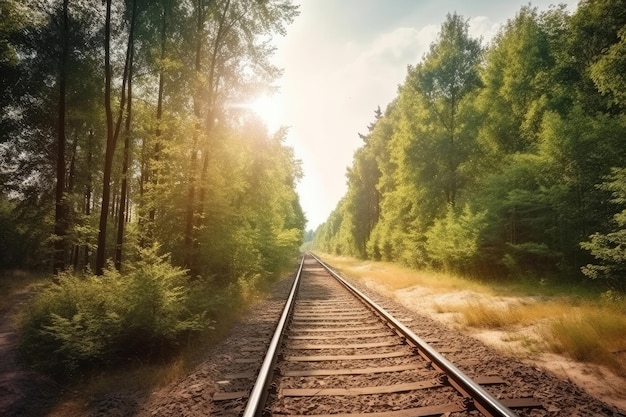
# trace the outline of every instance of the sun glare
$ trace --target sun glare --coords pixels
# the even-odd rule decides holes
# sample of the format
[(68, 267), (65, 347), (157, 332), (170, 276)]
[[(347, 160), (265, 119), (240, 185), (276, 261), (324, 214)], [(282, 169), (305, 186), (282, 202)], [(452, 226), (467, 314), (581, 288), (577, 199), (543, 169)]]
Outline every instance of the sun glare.
[(271, 96), (264, 95), (253, 101), (250, 105), (251, 110), (259, 116), (265, 123), (270, 131), (275, 131), (283, 125), (285, 125), (284, 108), (281, 94), (275, 94)]

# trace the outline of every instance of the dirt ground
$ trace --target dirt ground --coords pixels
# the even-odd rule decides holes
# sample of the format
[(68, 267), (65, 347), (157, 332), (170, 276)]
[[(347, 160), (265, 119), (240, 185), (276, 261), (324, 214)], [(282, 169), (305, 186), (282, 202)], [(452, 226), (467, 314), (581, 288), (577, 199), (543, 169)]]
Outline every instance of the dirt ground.
[(28, 369), (20, 362), (17, 348), (18, 344), (17, 324), (16, 319), (17, 312), (32, 294), (28, 289), (9, 295), (5, 299), (12, 307), (6, 311), (0, 312), (0, 415), (10, 416), (23, 414), (24, 410), (29, 409), (40, 415), (44, 415), (45, 411), (50, 408), (62, 389), (58, 384), (43, 375)]
[[(607, 403), (626, 410), (626, 379), (620, 377), (603, 367), (594, 364), (577, 362), (566, 357), (550, 353), (541, 353), (524, 344), (524, 340), (535, 340), (539, 338), (536, 327), (529, 326), (517, 328), (513, 331), (488, 330), (472, 328), (463, 328), (462, 330), (486, 344), (504, 353), (513, 355), (537, 367), (548, 371), (563, 379), (570, 380), (593, 396)], [(529, 301), (519, 297), (491, 297), (467, 290), (455, 292), (439, 293), (424, 287), (416, 286), (394, 291), (389, 291), (379, 284), (373, 281), (366, 281), (366, 285), (376, 291), (396, 300), (404, 306), (417, 313), (422, 314), (447, 325), (460, 328), (457, 313), (440, 313), (436, 311), (436, 306), (484, 302), (493, 305), (500, 305), (504, 307)]]

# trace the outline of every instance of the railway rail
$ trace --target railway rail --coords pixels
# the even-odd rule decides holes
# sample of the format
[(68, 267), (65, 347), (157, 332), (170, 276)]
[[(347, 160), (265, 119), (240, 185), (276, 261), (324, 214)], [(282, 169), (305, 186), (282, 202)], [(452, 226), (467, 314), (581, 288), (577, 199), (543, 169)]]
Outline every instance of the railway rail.
[[(496, 399), (486, 387), (508, 383), (497, 376), (488, 375), (471, 379), (443, 356), (444, 349), (435, 349), (380, 306), (341, 277), (327, 265), (312, 254), (306, 254), (302, 260), (288, 298), (259, 369), (253, 387), (249, 390), (217, 392), (212, 401), (246, 401), (243, 417), (268, 416), (400, 417), (448, 415), (454, 416), (477, 415), (505, 417), (518, 416), (512, 409), (527, 411), (542, 405), (532, 398), (510, 398)], [(251, 376), (241, 374), (229, 376), (234, 378)]]

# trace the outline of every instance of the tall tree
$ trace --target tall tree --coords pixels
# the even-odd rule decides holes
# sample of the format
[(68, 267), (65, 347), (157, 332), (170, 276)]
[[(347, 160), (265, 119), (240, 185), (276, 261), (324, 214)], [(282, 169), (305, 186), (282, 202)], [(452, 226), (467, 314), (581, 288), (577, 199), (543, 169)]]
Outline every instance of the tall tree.
[(459, 122), (459, 110), (463, 99), (480, 85), (479, 66), (482, 56), (482, 49), (480, 41), (469, 36), (469, 22), (455, 13), (448, 16), (441, 29), (438, 40), (432, 44), (422, 66), (417, 69), (415, 88), (426, 100), (441, 130), (442, 136), (439, 140), (443, 165), (439, 174), (444, 177), (442, 182), (447, 203), (454, 206), (456, 202), (458, 190), (463, 181), (459, 174), (459, 166), (467, 156), (467, 145), (462, 142), (463, 136), (462, 127)]
[(66, 93), (67, 71), (67, 64), (69, 52), (69, 33), (68, 0), (63, 0), (62, 9), (62, 29), (60, 38), (62, 42), (59, 69), (59, 100), (58, 98), (57, 147), (56, 184), (55, 201), (55, 229), (54, 227), (55, 241), (54, 272), (58, 273), (65, 268), (66, 247), (66, 243), (65, 239), (68, 225), (67, 212), (67, 204), (65, 200), (66, 165), (65, 160), (66, 134)]
[(196, 40), (194, 70), (197, 80), (193, 97), (193, 106), (197, 129), (194, 136), (189, 167), (189, 186), (187, 204), (185, 242), (189, 256), (187, 265), (193, 269), (195, 263), (193, 258), (198, 248), (198, 232), (205, 226), (207, 199), (207, 183), (215, 137), (214, 130), (216, 122), (227, 117), (228, 104), (242, 100), (259, 90), (259, 85), (269, 85), (281, 72), (268, 61), (273, 49), (266, 38), (274, 33), (284, 34), (286, 24), (290, 23), (297, 14), (297, 8), (287, 2), (278, 1), (254, 2), (227, 0), (215, 1), (206, 5), (201, 1), (195, 6), (196, 32), (203, 35)]
[(115, 256), (115, 265), (117, 270), (121, 270), (122, 262), (124, 235), (125, 225), (126, 221), (128, 192), (128, 185), (130, 150), (132, 118), (133, 84), (134, 68), (135, 46), (135, 33), (137, 25), (137, 17), (138, 13), (137, 0), (132, 0), (132, 5), (130, 11), (130, 21), (128, 47), (129, 51), (128, 74), (127, 78), (128, 86), (125, 127), (124, 134), (123, 163), (122, 163), (120, 201), (117, 223), (117, 238)]
[(550, 20), (563, 22), (565, 18), (564, 12), (559, 10), (549, 13), (539, 13), (538, 9), (524, 5), (513, 19), (508, 20), (495, 37), (487, 54), (486, 63), (481, 73), (484, 87), (481, 91), (476, 103), (484, 120), (481, 125), (480, 140), (482, 147), (490, 156), (487, 163), (491, 165), (502, 163), (504, 155), (527, 151), (536, 144), (543, 114), (547, 107), (549, 97), (554, 96), (555, 84), (550, 82), (556, 58), (555, 44), (563, 42), (563, 38), (550, 39), (559, 35), (556, 25), (547, 25)]
[(95, 269), (97, 274), (103, 274), (106, 257), (106, 249), (107, 231), (111, 194), (111, 181), (113, 165), (113, 160), (127, 98), (126, 88), (128, 80), (131, 52), (131, 46), (134, 39), (134, 27), (130, 27), (128, 36), (120, 96), (119, 111), (116, 123), (113, 118), (112, 85), (113, 75), (111, 61), (111, 31), (112, 27), (111, 6), (111, 0), (106, 0), (104, 48), (104, 69), (105, 73), (104, 102), (106, 117), (106, 144), (103, 173), (101, 206)]

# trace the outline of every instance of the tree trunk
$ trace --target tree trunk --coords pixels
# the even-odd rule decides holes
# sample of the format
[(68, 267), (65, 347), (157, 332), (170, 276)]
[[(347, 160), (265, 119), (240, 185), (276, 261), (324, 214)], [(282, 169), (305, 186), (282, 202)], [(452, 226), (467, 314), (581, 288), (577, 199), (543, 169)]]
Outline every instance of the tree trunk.
[[(159, 77), (158, 96), (156, 117), (157, 125), (155, 135), (155, 141), (153, 159), (157, 162), (159, 161), (161, 148), (161, 123), (163, 112), (164, 82), (164, 69), (163, 62), (166, 58), (168, 11), (169, 13), (170, 3), (166, 2), (163, 9), (163, 18), (161, 30), (161, 49), (160, 53), (161, 63), (159, 71)], [(155, 220), (156, 212), (154, 205), (150, 207), (148, 219), (151, 224), (149, 228), (150, 231), (152, 230), (152, 224)], [(156, 169), (151, 174), (153, 188), (158, 185), (158, 170)], [(153, 240), (153, 237), (150, 232), (149, 240)]]
[[(85, 200), (84, 213), (87, 218), (91, 215), (92, 195), (92, 182), (91, 169), (87, 169), (87, 181), (85, 189)], [(93, 130), (90, 130), (89, 133), (87, 148), (87, 166), (91, 167), (92, 162), (93, 154), (92, 148), (94, 139), (94, 134)], [(85, 267), (90, 266), (90, 253), (89, 246), (87, 243), (84, 248), (84, 257)]]
[[(194, 115), (196, 118), (196, 126), (194, 130), (193, 145), (190, 158), (190, 165), (188, 197), (186, 214), (185, 237), (186, 258), (185, 262), (188, 268), (193, 270), (194, 264), (194, 254), (196, 239), (194, 231), (194, 218), (196, 203), (195, 199), (197, 168), (199, 134), (200, 128), (199, 122), (202, 112), (200, 101), (200, 85), (195, 86), (193, 102), (194, 102)], [(196, 38), (195, 65), (194, 69), (198, 79), (200, 78), (201, 64), (202, 35), (204, 30), (205, 14), (202, 0), (196, 2), (197, 15), (196, 30)]]
[(68, 0), (63, 0), (63, 10), (62, 49), (59, 76), (59, 94), (58, 127), (57, 158), (56, 173), (57, 180), (55, 194), (55, 221), (54, 234), (56, 235), (53, 268), (55, 274), (65, 269), (65, 251), (67, 227), (67, 210), (65, 198), (65, 152), (66, 136), (65, 127), (66, 105), (66, 93), (67, 63), (69, 52), (68, 38), (69, 34), (68, 9)]
[(107, 136), (103, 177), (102, 198), (97, 251), (96, 258), (96, 274), (102, 275), (105, 261), (106, 236), (110, 197), (110, 184), (113, 156), (115, 148), (113, 129), (113, 121), (111, 103), (111, 83), (110, 46), (111, 18), (111, 0), (106, 0), (105, 35), (105, 89), (104, 93), (107, 131)]
[[(231, 0), (227, 0), (218, 23), (218, 29), (215, 41), (213, 45), (211, 64), (210, 62), (208, 81), (209, 81), (207, 107), (205, 123), (206, 133), (210, 135), (215, 123), (215, 109), (219, 83), (217, 78), (219, 78), (219, 74), (216, 75), (217, 61), (217, 56), (226, 35), (237, 19), (228, 24), (226, 20), (231, 3)], [(198, 223), (203, 217), (205, 208), (206, 196), (206, 186), (210, 155), (209, 148), (209, 144), (205, 144), (204, 149), (202, 153), (203, 159), (202, 169), (200, 175), (200, 183), (198, 201)]]
[[(72, 152), (70, 160), (70, 164), (67, 182), (67, 191), (69, 194), (73, 194), (75, 182), (76, 172), (76, 156), (78, 145), (78, 135), (74, 134), (74, 138), (72, 146)], [(74, 269), (76, 269), (78, 265), (78, 254), (80, 247), (77, 243), (73, 243), (71, 253), (71, 263)]]
[(105, 263), (107, 226), (110, 202), (112, 167), (114, 154), (126, 99), (126, 84), (128, 73), (129, 58), (130, 49), (127, 47), (126, 59), (122, 84), (121, 96), (119, 114), (116, 126), (114, 127), (113, 120), (111, 98), (111, 89), (112, 73), (110, 61), (111, 15), (111, 0), (106, 0), (105, 35), (104, 46), (105, 52), (104, 56), (105, 66), (105, 78), (104, 101), (106, 116), (107, 136), (103, 176), (102, 197), (97, 250), (95, 271), (97, 275), (102, 275)]
[(123, 246), (124, 230), (126, 219), (126, 209), (128, 190), (128, 172), (130, 145), (132, 113), (132, 89), (134, 61), (134, 32), (136, 27), (137, 7), (137, 0), (133, 0), (131, 22), (129, 30), (129, 36), (128, 47), (130, 51), (128, 69), (128, 91), (127, 112), (125, 126), (125, 134), (121, 191), (118, 218), (117, 241), (115, 257), (115, 266), (118, 271), (121, 271)]

